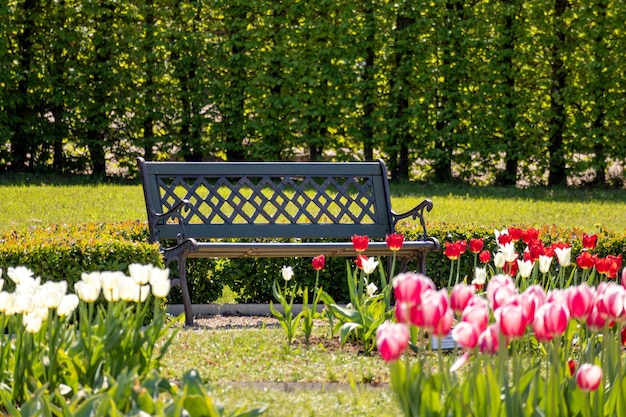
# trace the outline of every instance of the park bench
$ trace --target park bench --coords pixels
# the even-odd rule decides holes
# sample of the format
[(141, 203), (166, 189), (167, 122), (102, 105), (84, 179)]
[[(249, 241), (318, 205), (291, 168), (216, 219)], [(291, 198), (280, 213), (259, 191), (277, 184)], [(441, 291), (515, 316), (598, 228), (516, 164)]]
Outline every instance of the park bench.
[(177, 261), (178, 279), (172, 281), (181, 288), (186, 324), (193, 324), (192, 304), (186, 278), (186, 258), (312, 257), (323, 254), (327, 257), (356, 257), (350, 238), (355, 235), (366, 235), (371, 239), (366, 256), (384, 256), (392, 254), (385, 242), (386, 235), (395, 232), (397, 223), (406, 218), (419, 219), (421, 227), (419, 240), (406, 241), (396, 256), (404, 269), (409, 260), (416, 260), (418, 271), (425, 272), (427, 253), (441, 249), (438, 240), (427, 235), (423, 210), (432, 210), (432, 201), (425, 200), (408, 212), (399, 215), (392, 210), (386, 168), (383, 161), (363, 162), (149, 162), (137, 157), (147, 211), (150, 243), (159, 242), (166, 266)]

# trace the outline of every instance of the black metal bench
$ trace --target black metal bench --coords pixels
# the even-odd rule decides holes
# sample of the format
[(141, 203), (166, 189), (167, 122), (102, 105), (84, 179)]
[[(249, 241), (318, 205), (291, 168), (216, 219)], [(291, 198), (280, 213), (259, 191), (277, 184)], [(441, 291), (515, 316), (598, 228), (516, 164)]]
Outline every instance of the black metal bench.
[[(137, 159), (142, 182), (149, 224), (150, 242), (160, 242), (165, 265), (177, 260), (179, 277), (177, 283), (181, 289), (187, 325), (193, 324), (192, 306), (186, 278), (186, 258), (312, 257), (322, 254), (328, 257), (356, 256), (350, 238), (354, 235), (366, 235), (371, 239), (366, 256), (379, 256), (390, 255), (385, 242), (386, 235), (395, 232), (397, 222), (405, 218), (419, 219), (423, 233), (419, 240), (405, 242), (397, 257), (405, 268), (408, 260), (417, 259), (418, 271), (425, 272), (427, 253), (441, 248), (438, 240), (427, 235), (423, 212), (432, 210), (432, 202), (426, 199), (407, 213), (397, 214), (392, 210), (385, 164), (381, 161), (340, 163), (294, 162), (147, 162), (141, 156)], [(166, 247), (168, 241), (174, 243)]]

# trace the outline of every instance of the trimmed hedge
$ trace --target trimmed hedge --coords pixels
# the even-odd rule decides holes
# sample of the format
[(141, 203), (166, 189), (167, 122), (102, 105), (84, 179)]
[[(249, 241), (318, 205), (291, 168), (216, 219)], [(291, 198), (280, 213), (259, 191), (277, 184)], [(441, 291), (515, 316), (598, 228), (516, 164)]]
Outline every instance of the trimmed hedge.
[[(126, 271), (129, 263), (164, 265), (156, 244), (148, 244), (148, 231), (146, 222), (133, 221), (118, 223), (94, 223), (30, 228), (24, 231), (13, 231), (0, 236), (0, 268), (22, 265), (29, 267), (36, 275), (55, 280), (67, 280), (70, 285), (80, 279), (80, 273), (98, 270), (115, 270)], [(272, 300), (271, 284), (275, 280), (282, 280), (281, 269), (283, 265), (292, 266), (295, 272), (294, 280), (301, 288), (308, 286), (310, 290), (314, 285), (316, 274), (312, 267), (310, 258), (261, 258), (257, 259), (188, 259), (188, 274), (193, 303), (202, 304), (214, 301), (221, 296), (223, 287), (228, 286), (239, 295), (239, 301), (245, 303), (266, 303)], [(477, 227), (451, 223), (430, 223), (428, 227), (430, 235), (438, 238), (443, 247), (446, 241), (452, 242), (461, 239), (484, 238), (486, 250), (495, 251), (496, 245), (493, 227)], [(329, 258), (319, 277), (319, 284), (338, 302), (345, 302), (349, 299), (346, 282), (346, 266), (354, 267), (350, 258)], [(580, 253), (583, 230), (545, 226), (540, 228), (540, 238), (546, 243), (566, 241), (572, 244), (572, 261)], [(598, 256), (615, 255), (626, 252), (626, 235), (615, 233), (605, 229), (600, 229), (593, 233), (598, 234), (598, 245), (594, 251)], [(429, 254), (426, 273), (440, 286), (445, 285), (448, 278), (450, 262), (441, 251)], [(407, 240), (419, 238), (419, 226), (405, 225), (399, 228)], [(474, 261), (470, 253), (462, 256), (462, 276), (470, 274)], [(168, 300), (173, 303), (181, 303), (180, 290), (174, 287)], [(371, 278), (376, 284), (379, 278), (375, 272)], [(175, 265), (171, 265), (173, 278), (176, 274)], [(5, 280), (5, 286), (11, 286), (10, 280)], [(415, 269), (415, 265), (409, 264), (409, 269)]]

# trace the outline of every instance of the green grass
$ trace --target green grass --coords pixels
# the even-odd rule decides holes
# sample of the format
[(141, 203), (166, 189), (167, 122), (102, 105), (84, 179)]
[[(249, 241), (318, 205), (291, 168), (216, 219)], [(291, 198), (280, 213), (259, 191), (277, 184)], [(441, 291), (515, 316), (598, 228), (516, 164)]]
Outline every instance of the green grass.
[[(626, 232), (626, 191), (605, 189), (551, 189), (539, 188), (521, 189), (492, 187), (476, 188), (459, 185), (392, 184), (392, 205), (397, 212), (408, 211), (424, 198), (430, 198), (434, 205), (432, 212), (425, 214), (428, 222), (461, 223), (497, 227), (520, 225), (555, 225), (568, 228), (579, 227), (592, 232), (600, 225), (616, 232)], [(141, 185), (101, 184), (24, 184), (10, 185), (3, 182), (0, 186), (0, 212), (6, 215), (0, 225), (0, 232), (31, 226), (44, 226), (57, 223), (107, 222), (146, 219)]]
[(181, 329), (165, 361), (164, 376), (175, 380), (180, 378), (185, 370), (195, 368), (212, 388), (215, 399), (227, 406), (227, 411), (242, 407), (247, 409), (264, 405), (268, 407), (266, 415), (274, 417), (343, 415), (348, 416), (398, 416), (400, 411), (391, 392), (386, 385), (389, 378), (388, 367), (377, 357), (355, 353), (353, 349), (324, 346), (326, 326), (315, 328), (314, 335), (317, 342), (306, 346), (301, 338), (289, 348), (285, 345), (286, 340), (282, 327), (230, 330), (213, 330)]

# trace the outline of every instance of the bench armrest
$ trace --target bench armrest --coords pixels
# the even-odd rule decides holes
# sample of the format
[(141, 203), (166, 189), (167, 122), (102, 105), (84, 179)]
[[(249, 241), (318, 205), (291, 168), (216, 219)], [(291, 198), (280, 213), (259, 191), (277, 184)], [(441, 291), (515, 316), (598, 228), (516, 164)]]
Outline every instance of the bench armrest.
[(397, 213), (392, 210), (391, 212), (392, 218), (392, 222), (393, 230), (395, 231), (397, 223), (404, 218), (411, 217), (415, 220), (419, 218), (420, 223), (422, 227), (424, 240), (428, 239), (428, 234), (427, 234), (424, 216), (424, 211), (425, 209), (429, 212), (433, 209), (433, 204), (431, 200), (425, 199), (414, 208), (404, 213)]
[(149, 211), (149, 219), (150, 243), (159, 242), (158, 230), (157, 226), (159, 222), (166, 220), (170, 218), (174, 218), (178, 220), (178, 224), (182, 230), (177, 236), (177, 241), (179, 245), (186, 237), (186, 233), (184, 223), (184, 219), (181, 212), (184, 208), (190, 208), (191, 204), (187, 199), (183, 199), (175, 204), (171, 209), (164, 213), (157, 213), (152, 210)]

